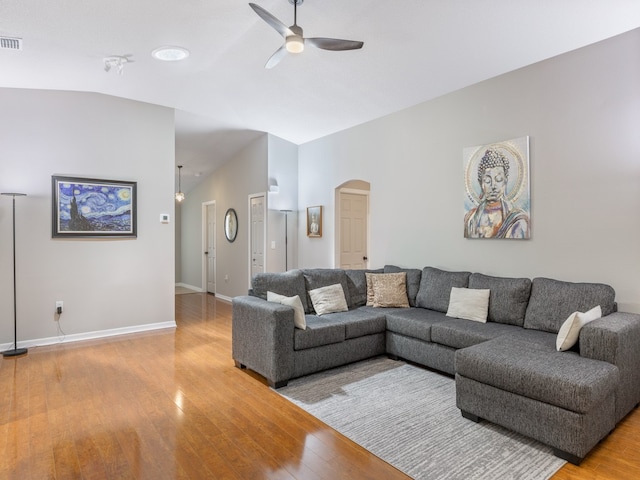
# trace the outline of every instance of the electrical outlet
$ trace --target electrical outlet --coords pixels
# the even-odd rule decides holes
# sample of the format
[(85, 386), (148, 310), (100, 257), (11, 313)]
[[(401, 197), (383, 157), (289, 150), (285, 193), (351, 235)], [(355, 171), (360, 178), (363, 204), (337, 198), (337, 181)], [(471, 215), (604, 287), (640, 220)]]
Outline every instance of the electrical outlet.
[(55, 303), (56, 308), (56, 312), (59, 314), (61, 314), (63, 311), (63, 301), (56, 301), (56, 305)]

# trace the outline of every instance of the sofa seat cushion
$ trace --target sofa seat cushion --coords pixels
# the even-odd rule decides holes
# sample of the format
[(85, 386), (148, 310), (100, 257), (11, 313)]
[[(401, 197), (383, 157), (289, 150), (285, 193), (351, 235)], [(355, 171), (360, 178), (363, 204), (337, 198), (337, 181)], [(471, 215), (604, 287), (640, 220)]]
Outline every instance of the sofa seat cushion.
[(378, 309), (362, 307), (351, 311), (326, 314), (322, 316), (306, 315), (307, 330), (296, 329), (294, 333), (294, 349), (299, 350), (337, 343), (349, 339), (386, 332), (386, 315)]
[(434, 324), (449, 320), (444, 313), (426, 309), (418, 308), (412, 308), (408, 309), (390, 309), (386, 310), (386, 316), (387, 330), (396, 333), (409, 337), (418, 339), (427, 342), (431, 342), (431, 329)]
[(514, 330), (507, 335), (512, 338), (529, 343), (533, 343), (550, 349), (555, 348), (557, 335), (552, 333), (538, 330), (531, 330), (529, 329), (520, 328), (516, 329), (511, 329)]
[(503, 336), (490, 341), (457, 351), (455, 355), (455, 368), (457, 374), (505, 391), (550, 404), (578, 413), (586, 413), (592, 411), (608, 398), (612, 398), (619, 376), (617, 367), (608, 363), (581, 357), (575, 352), (557, 352), (554, 347), (525, 341), (513, 336)]
[(311, 314), (305, 315), (306, 321), (306, 330), (294, 329), (294, 350), (301, 350), (330, 344), (343, 342), (345, 339), (345, 326), (343, 323), (334, 321), (330, 318), (336, 314), (329, 314), (322, 316), (318, 316)]
[(382, 311), (380, 309), (369, 307), (363, 307), (346, 312), (336, 313), (326, 316), (334, 322), (345, 325), (345, 338), (349, 339), (378, 333), (382, 333), (386, 331), (386, 320), (385, 313), (386, 309)]
[(438, 344), (458, 349), (467, 347), (478, 344), (509, 333), (520, 328), (515, 326), (497, 323), (483, 323), (467, 320), (447, 317), (445, 321), (435, 324), (431, 328), (431, 341)]

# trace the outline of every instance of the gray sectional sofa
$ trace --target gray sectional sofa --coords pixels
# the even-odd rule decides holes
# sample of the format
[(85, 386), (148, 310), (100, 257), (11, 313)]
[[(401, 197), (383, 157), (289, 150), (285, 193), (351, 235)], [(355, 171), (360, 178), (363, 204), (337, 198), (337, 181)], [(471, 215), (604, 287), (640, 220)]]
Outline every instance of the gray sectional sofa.
[[(314, 269), (255, 275), (249, 295), (234, 298), (232, 310), (232, 354), (238, 368), (249, 368), (264, 376), (273, 388), (284, 386), (290, 379), (383, 354), (406, 360), (453, 375), (456, 383), (456, 403), (464, 416), (475, 421), (485, 419), (538, 440), (552, 447), (556, 455), (576, 464), (640, 402), (640, 315), (617, 312), (614, 290), (610, 286), (593, 283), (572, 283), (543, 278), (503, 278), (468, 272), (449, 272), (430, 267), (419, 270), (388, 266), (378, 270)], [(406, 273), (406, 289), (409, 308), (378, 308), (367, 305), (367, 273)], [(452, 287), (489, 290), (487, 321), (483, 323), (447, 316)], [(561, 325), (574, 311), (584, 312), (600, 305), (602, 318), (589, 322), (580, 330), (578, 344), (570, 351), (556, 351), (556, 341)], [(337, 284), (342, 286), (348, 311), (317, 316), (308, 292), (317, 288)], [(268, 291), (289, 297), (299, 296), (305, 313), (306, 329), (295, 328), (293, 308), (266, 300)]]

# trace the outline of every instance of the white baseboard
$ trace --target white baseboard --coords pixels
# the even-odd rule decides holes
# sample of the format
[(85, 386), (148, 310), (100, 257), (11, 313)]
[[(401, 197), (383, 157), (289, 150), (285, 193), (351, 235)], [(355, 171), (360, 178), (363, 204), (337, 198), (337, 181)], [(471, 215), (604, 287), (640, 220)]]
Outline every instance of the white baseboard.
[[(175, 284), (176, 287), (182, 287), (194, 290), (195, 291), (203, 293), (204, 291), (202, 288), (194, 286), (184, 283), (180, 282)], [(232, 302), (232, 297), (229, 297), (218, 293), (215, 293), (215, 298), (230, 303)]]
[(230, 297), (216, 293), (215, 295), (216, 299), (217, 299), (230, 303), (232, 302), (232, 297)]
[(200, 287), (193, 286), (185, 283), (180, 282), (175, 284), (176, 287), (182, 287), (186, 288), (199, 292), (203, 292), (204, 290)]
[[(18, 348), (32, 348), (40, 346), (74, 342), (86, 340), (97, 339), (126, 334), (143, 332), (169, 328), (176, 328), (175, 321), (164, 322), (105, 330), (75, 334), (70, 334), (52, 337), (22, 341), (18, 341)], [(3, 351), (13, 348), (13, 343), (8, 344), (0, 344), (0, 349)]]

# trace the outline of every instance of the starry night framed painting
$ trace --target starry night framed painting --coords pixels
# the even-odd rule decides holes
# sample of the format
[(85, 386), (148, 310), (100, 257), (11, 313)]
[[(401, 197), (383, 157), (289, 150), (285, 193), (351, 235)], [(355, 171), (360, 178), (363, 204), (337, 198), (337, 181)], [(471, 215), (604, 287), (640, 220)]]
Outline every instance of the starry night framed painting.
[(137, 192), (137, 183), (133, 182), (60, 176), (52, 176), (52, 204), (53, 208), (52, 227), (52, 237), (126, 237), (133, 238), (137, 236), (136, 208)]

